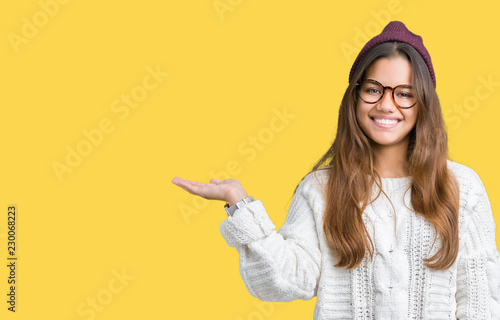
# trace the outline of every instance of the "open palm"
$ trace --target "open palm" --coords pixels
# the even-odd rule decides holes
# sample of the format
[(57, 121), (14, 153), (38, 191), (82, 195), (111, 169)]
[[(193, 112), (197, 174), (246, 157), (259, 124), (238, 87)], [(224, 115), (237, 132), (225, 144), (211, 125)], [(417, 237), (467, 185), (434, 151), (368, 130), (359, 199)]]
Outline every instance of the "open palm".
[(232, 179), (219, 180), (217, 179), (211, 179), (209, 184), (205, 183), (187, 180), (175, 176), (171, 182), (192, 194), (199, 196), (206, 199), (227, 201), (231, 203), (239, 200), (247, 196), (241, 184), (238, 180)]

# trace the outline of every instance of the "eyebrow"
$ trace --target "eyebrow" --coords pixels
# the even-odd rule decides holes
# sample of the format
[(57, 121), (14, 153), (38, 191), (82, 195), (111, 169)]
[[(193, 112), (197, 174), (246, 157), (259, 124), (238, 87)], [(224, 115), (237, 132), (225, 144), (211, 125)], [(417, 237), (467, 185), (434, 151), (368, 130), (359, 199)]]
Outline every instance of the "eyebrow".
[[(360, 80), (362, 81), (366, 80), (375, 82), (382, 85), (382, 86), (387, 87), (394, 88), (391, 86), (385, 86), (379, 81), (374, 79), (368, 78), (363, 79), (365, 80)], [(411, 88), (413, 88), (413, 85), (405, 83), (403, 83), (396, 86), (403, 86)]]

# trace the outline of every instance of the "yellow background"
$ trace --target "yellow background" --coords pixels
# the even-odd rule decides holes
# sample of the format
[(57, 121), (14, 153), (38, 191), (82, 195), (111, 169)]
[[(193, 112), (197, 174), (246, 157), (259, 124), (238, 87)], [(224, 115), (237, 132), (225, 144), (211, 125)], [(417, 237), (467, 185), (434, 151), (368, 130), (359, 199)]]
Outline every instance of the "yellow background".
[[(499, 5), (492, 1), (475, 1), (473, 5), (422, 0), (362, 1), (246, 1), (242, 0), (198, 1), (79, 1), (26, 0), (2, 3), (0, 10), (1, 133), (0, 226), (0, 319), (311, 319), (316, 300), (261, 304), (248, 293), (240, 276), (236, 249), (228, 247), (218, 229), (226, 215), (221, 201), (202, 201), (171, 183), (173, 176), (205, 182), (224, 173), (241, 181), (249, 194), (262, 201), (278, 229), (284, 223), (294, 187), (332, 143), (336, 127), (338, 107), (347, 83), (348, 73), (360, 46), (355, 43), (379, 33), (388, 20), (402, 20), (412, 32), (422, 35), (436, 70), (437, 89), (448, 124), (450, 158), (469, 166), (479, 174), (488, 192), (497, 224), (500, 220), (500, 174), (497, 166), (500, 108)], [(7, 312), (7, 205), (18, 205), (17, 313)], [(68, 152), (78, 148), (87, 154), (58, 176), (54, 164), (67, 165)], [(91, 144), (83, 132), (110, 129), (98, 142)], [(273, 122), (277, 112), (289, 113), (288, 123)], [(133, 95), (141, 101), (132, 107), (123, 103), (123, 97)], [(148, 76), (148, 68), (161, 71), (159, 82)], [(91, 314), (90, 301), (96, 300), (100, 310)], [(130, 278), (120, 283), (115, 273), (123, 272)], [(259, 149), (249, 144), (257, 136)], [(488, 76), (495, 85), (483, 85)], [(354, 54), (342, 50), (350, 47)]]

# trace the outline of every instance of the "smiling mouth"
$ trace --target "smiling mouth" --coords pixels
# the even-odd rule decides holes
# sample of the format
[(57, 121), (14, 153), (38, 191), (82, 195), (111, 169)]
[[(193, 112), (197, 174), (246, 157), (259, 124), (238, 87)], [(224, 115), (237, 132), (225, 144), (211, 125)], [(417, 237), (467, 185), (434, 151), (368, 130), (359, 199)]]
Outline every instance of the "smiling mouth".
[(371, 118), (371, 119), (376, 126), (381, 128), (385, 128), (387, 129), (392, 128), (398, 125), (399, 122), (403, 120), (397, 119), (391, 119), (375, 118)]
[(401, 120), (393, 119), (383, 119), (371, 118), (377, 123), (387, 125), (392, 125), (396, 124)]

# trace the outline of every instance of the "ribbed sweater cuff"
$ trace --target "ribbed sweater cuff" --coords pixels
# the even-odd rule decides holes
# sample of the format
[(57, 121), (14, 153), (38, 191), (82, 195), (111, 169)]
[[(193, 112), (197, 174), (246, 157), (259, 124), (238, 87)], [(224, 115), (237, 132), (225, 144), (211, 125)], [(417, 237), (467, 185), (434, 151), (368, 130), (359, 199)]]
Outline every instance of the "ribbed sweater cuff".
[(256, 200), (237, 210), (235, 212), (232, 217), (228, 216), (228, 218), (221, 223), (220, 228), (221, 233), (229, 246), (234, 247), (237, 245), (244, 245), (268, 236), (275, 230), (275, 226), (270, 219), (263, 205), (260, 200)]

